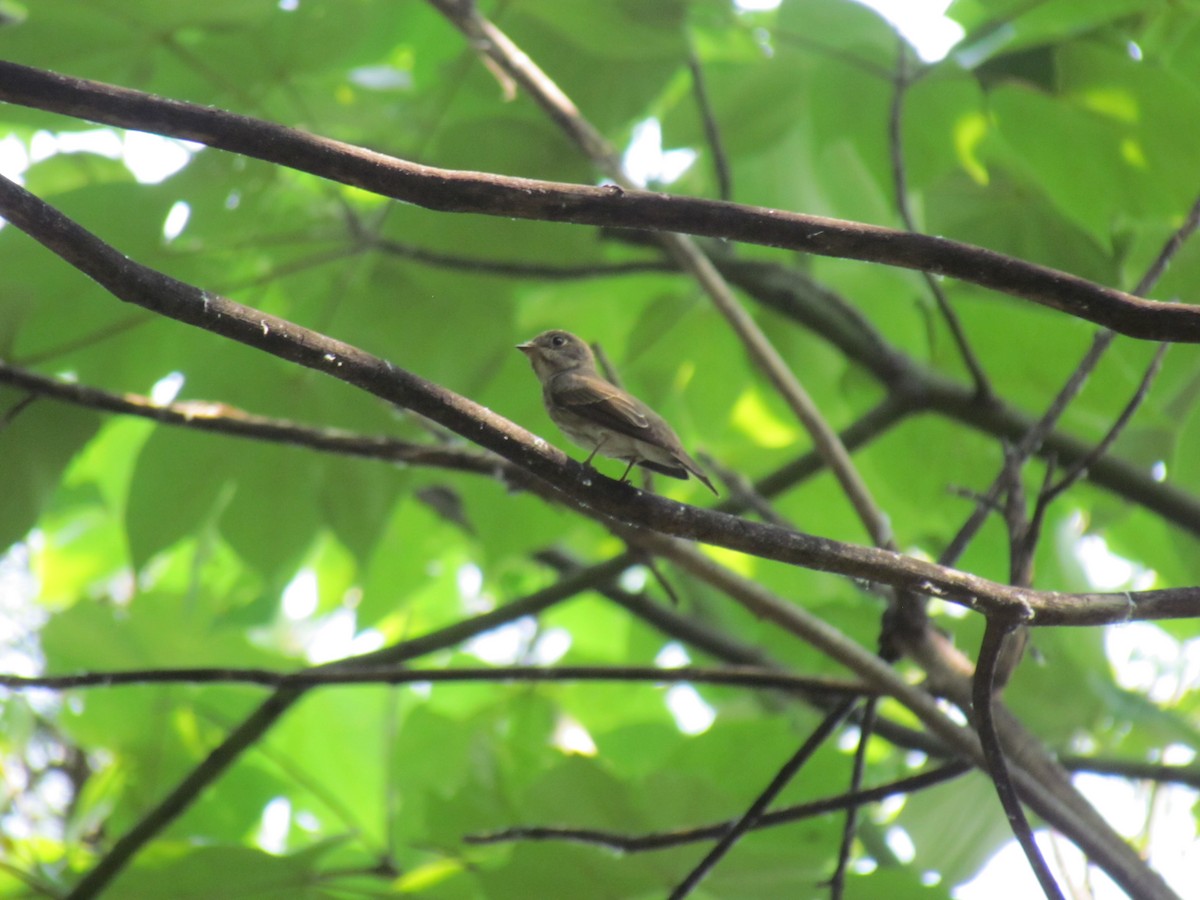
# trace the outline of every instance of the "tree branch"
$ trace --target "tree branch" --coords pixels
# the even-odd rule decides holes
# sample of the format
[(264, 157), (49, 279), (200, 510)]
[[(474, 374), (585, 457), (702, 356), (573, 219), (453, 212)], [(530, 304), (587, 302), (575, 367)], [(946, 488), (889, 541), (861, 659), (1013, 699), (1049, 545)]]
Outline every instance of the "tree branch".
[[(667, 255), (697, 282), (729, 325), (750, 356), (813, 439), (814, 444), (842, 488), (875, 545), (895, 550), (887, 517), (882, 513), (837, 435), (769, 338), (743, 307), (715, 265), (693, 239), (678, 233), (664, 233), (654, 236)], [(634, 186), (621, 167), (621, 161), (600, 133), (545, 72), (504, 33), (478, 11), (474, 3), (461, 3), (456, 0), (429, 0), (466, 37), (479, 52), (522, 86), (590, 161), (623, 188), (632, 190)]]
[(639, 666), (504, 666), (469, 668), (413, 669), (390, 664), (384, 668), (358, 657), (338, 662), (336, 668), (321, 666), (295, 672), (283, 672), (260, 668), (184, 667), (85, 672), (68, 675), (22, 676), (0, 674), (0, 687), (11, 690), (49, 689), (59, 691), (137, 685), (170, 684), (246, 684), (275, 688), (310, 688), (366, 684), (471, 683), (487, 682), (504, 683), (604, 682), (695, 683), (793, 691), (829, 696), (872, 694), (872, 689), (858, 682), (825, 677), (796, 675), (776, 670), (751, 667), (693, 667), (671, 668)]
[(769, 805), (791, 781), (803, 766), (850, 713), (855, 703), (855, 697), (844, 700), (833, 710), (826, 714), (822, 721), (776, 774), (768, 785), (740, 817), (729, 826), (710, 850), (676, 887), (669, 896), (669, 900), (681, 900), (690, 894), (716, 865), (748, 831), (754, 828)]
[[(551, 840), (574, 841), (606, 847), (619, 852), (634, 853), (666, 849), (701, 841), (717, 839), (736, 823), (732, 820), (702, 826), (641, 835), (627, 835), (606, 831), (564, 827), (520, 826), (486, 834), (464, 836), (467, 843), (482, 845), (518, 841), (544, 841)], [(849, 806), (859, 806), (944, 783), (970, 771), (971, 767), (964, 763), (951, 762), (921, 773), (871, 788), (837, 795), (764, 813), (751, 827), (755, 830), (785, 824), (845, 809)]]
[[(291, 706), (298, 702), (306, 691), (305, 687), (284, 687), (277, 690), (243, 721), (156, 806), (115, 842), (109, 850), (67, 895), (66, 900), (88, 900), (97, 896), (137, 853), (195, 801), (204, 788), (215, 781), (245, 750), (254, 745)], [(418, 638), (357, 657), (334, 662), (319, 669), (335, 671), (343, 668), (402, 663), (445, 648), (519, 618), (536, 614), (573, 596), (583, 589), (617, 575), (631, 564), (629, 556), (620, 556), (586, 572), (564, 578), (547, 588), (485, 614), (461, 621)]]
[[(853, 425), (841, 439), (851, 451), (905, 416), (937, 412), (981, 432), (1016, 442), (1034, 428), (1035, 420), (998, 398), (981, 404), (975, 391), (921, 365), (898, 348), (887, 343), (843, 297), (809, 279), (803, 272), (780, 264), (711, 254), (714, 263), (726, 279), (755, 298), (758, 302), (804, 325), (872, 374), (889, 392), (876, 412), (887, 420), (874, 420), (867, 432)], [(1095, 458), (1092, 445), (1060, 430), (1051, 429), (1035, 452), (1067, 466), (1087, 460), (1085, 476), (1091, 481), (1196, 534), (1200, 534), (1200, 504), (1194, 496), (1152, 478), (1144, 468), (1108, 454)], [(404, 244), (398, 254), (435, 267), (486, 272), (503, 277), (524, 277), (553, 280), (625, 275), (647, 271), (678, 272), (670, 263), (653, 261), (602, 266), (574, 266), (516, 263), (438, 254)], [(769, 495), (820, 469), (824, 462), (810, 453), (765, 479), (759, 489)], [(1183, 228), (1170, 239), (1157, 267), (1161, 272), (1167, 248), (1183, 244)], [(386, 251), (390, 241), (373, 242)]]
[(716, 201), (649, 192), (575, 185), (424, 166), (268, 122), (98, 82), (61, 75), (0, 60), (0, 100), (105, 124), (188, 140), (281, 165), (433, 210), (686, 233), (920, 270), (959, 279), (1041, 304), (1139, 339), (1200, 343), (1200, 307), (1147, 300), (1065, 273), (960, 242), (847, 221)]
[[(983, 767), (985, 762), (976, 734), (951, 722), (931, 696), (907, 683), (888, 664), (799, 607), (774, 595), (755, 582), (734, 573), (685, 544), (654, 534), (644, 534), (640, 543), (671, 560), (697, 578), (722, 591), (752, 613), (777, 624), (853, 670), (863, 680), (899, 700), (953, 751)], [(1014, 717), (1001, 707), (997, 708), (998, 730), (1014, 763), (1011, 772), (1013, 785), (1027, 805), (1066, 835), (1132, 895), (1147, 898), (1171, 898), (1175, 896), (1158, 874), (1151, 870), (1072, 785), (1052, 759)], [(949, 696), (964, 709), (969, 705), (970, 688), (966, 679), (937, 670), (944, 665), (944, 654), (932, 654), (916, 658), (930, 669), (933, 686), (949, 689)]]
[(598, 515), (764, 558), (881, 583), (942, 598), (981, 612), (1016, 614), (1033, 626), (1110, 624), (1142, 619), (1189, 617), (1200, 614), (1200, 588), (1181, 588), (1117, 594), (1042, 592), (1016, 588), (889, 551), (820, 538), (677, 503), (600, 476), (493, 411), (352, 346), (166, 276), (127, 257), (18, 185), (0, 178), (0, 211), (10, 222), (105, 287), (118, 298), (332, 376), (420, 414), (525, 469), (556, 490), (558, 498), (591, 516)]
[(1037, 845), (1031, 828), (1009, 774), (993, 713), (996, 678), (1006, 639), (1010, 638), (1012, 627), (989, 617), (984, 635), (973, 684), (973, 710), (981, 744), (996, 791), (1014, 834), (1048, 900), (1066, 900)]
[(262, 440), (326, 452), (411, 465), (426, 465), (445, 469), (491, 475), (503, 470), (510, 476), (516, 471), (508, 463), (493, 456), (459, 448), (418, 444), (387, 437), (360, 434), (333, 428), (315, 427), (245, 412), (222, 402), (187, 401), (158, 404), (143, 396), (132, 394), (119, 395), (82, 384), (46, 377), (0, 360), (0, 382), (29, 392), (31, 396), (48, 397), (85, 408), (148, 419), (163, 424), (251, 439)]
[[(910, 232), (917, 232), (908, 192), (908, 181), (902, 130), (904, 102), (913, 79), (910, 73), (911, 51), (905, 38), (897, 32), (896, 70), (892, 79), (893, 89), (888, 122), (888, 142), (896, 209), (905, 228)], [(964, 364), (970, 373), (977, 397), (982, 404), (993, 401), (993, 393), (986, 375), (968, 340), (965, 331), (940, 282), (929, 271), (923, 271), (923, 278), (950, 332)]]

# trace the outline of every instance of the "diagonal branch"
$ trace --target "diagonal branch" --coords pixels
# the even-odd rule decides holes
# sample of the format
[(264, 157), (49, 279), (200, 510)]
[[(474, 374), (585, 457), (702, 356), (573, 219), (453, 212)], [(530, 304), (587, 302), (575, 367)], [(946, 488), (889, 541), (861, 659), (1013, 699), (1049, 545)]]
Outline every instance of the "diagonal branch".
[[(807, 278), (802, 272), (773, 262), (710, 255), (724, 278), (765, 306), (795, 320), (835, 346), (853, 362), (865, 368), (889, 393), (876, 410), (887, 418), (887, 424), (877, 421), (872, 436), (904, 416), (936, 412), (981, 432), (1016, 443), (1034, 427), (1034, 421), (998, 397), (981, 405), (973, 388), (961, 385), (921, 364), (885, 340), (841, 296)], [(1107, 453), (1095, 458), (1093, 445), (1055, 428), (1046, 434), (1038, 453), (1068, 467), (1086, 460), (1084, 478), (1144, 507), (1181, 527), (1200, 535), (1200, 505), (1196, 498), (1166, 482), (1155, 481), (1145, 469)], [(677, 268), (664, 260), (577, 266), (558, 264), (518, 263), (439, 253), (383, 239), (372, 239), (368, 245), (435, 267), (483, 272), (503, 277), (561, 280), (655, 272), (675, 272)], [(768, 494), (787, 488), (795, 478), (817, 471), (823, 462), (809, 454), (769, 478)], [(859, 428), (855, 426), (840, 439), (850, 451), (864, 443)], [(1177, 232), (1167, 245), (1181, 245), (1185, 236)]]
[[(657, 234), (657, 241), (671, 258), (698, 283), (733, 330), (753, 360), (810, 435), (819, 453), (838, 481), (876, 547), (894, 548), (890, 526), (833, 428), (828, 423), (796, 375), (761, 328), (740, 303), (713, 262), (690, 237), (677, 233)], [(621, 186), (632, 190), (633, 184), (623, 171), (620, 159), (597, 130), (543, 70), (473, 5), (454, 0), (429, 1), (469, 39), (476, 49), (528, 91), (541, 109), (572, 138), (588, 159)]]
[(1108, 624), (1136, 620), (1200, 615), (1200, 588), (1179, 588), (1115, 594), (1075, 594), (1017, 588), (886, 550), (845, 543), (738, 518), (720, 512), (683, 505), (600, 476), (493, 411), (348, 344), (181, 282), (133, 261), (43, 201), (9, 181), (0, 178), (0, 214), (121, 299), (332, 376), (420, 414), (530, 472), (556, 492), (557, 498), (590, 516), (629, 522), (673, 536), (709, 543), (764, 558), (931, 594), (982, 612), (1015, 613), (1032, 626)]
[(1089, 468), (1105, 455), (1120, 435), (1134, 414), (1144, 401), (1161, 366), (1170, 344), (1160, 344), (1146, 369), (1136, 390), (1100, 441), (1085, 458), (1077, 461), (1056, 481), (1046, 489), (1038, 499), (1039, 508), (1049, 504), (1078, 480), (1084, 476)]
[(828, 713), (793, 755), (776, 774), (768, 785), (738, 819), (730, 825), (710, 850), (676, 887), (670, 894), (670, 900), (681, 900), (689, 895), (743, 835), (755, 827), (770, 804), (791, 781), (803, 766), (850, 713), (857, 700), (850, 698), (841, 702), (835, 709)]
[(713, 173), (717, 183), (717, 194), (720, 199), (728, 201), (733, 197), (733, 190), (731, 169), (714, 111), (709, 98), (702, 64), (693, 42), (689, 41), (687, 53), (687, 61), (693, 93), (704, 130), (705, 139), (712, 157)]

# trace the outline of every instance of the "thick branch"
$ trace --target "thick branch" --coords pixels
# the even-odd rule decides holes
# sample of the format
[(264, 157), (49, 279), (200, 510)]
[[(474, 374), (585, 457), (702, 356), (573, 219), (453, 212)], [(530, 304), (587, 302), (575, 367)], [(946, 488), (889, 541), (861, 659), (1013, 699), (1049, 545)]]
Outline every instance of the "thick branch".
[(1172, 342), (1200, 342), (1200, 308), (1148, 300), (1092, 283), (1079, 277), (960, 242), (854, 222), (710, 200), (608, 187), (591, 187), (424, 166), (293, 129), (207, 107), (0, 61), (0, 100), (106, 124), (188, 140), (278, 164), (434, 210), (687, 233), (908, 268), (960, 279), (1053, 308), (1133, 337)]

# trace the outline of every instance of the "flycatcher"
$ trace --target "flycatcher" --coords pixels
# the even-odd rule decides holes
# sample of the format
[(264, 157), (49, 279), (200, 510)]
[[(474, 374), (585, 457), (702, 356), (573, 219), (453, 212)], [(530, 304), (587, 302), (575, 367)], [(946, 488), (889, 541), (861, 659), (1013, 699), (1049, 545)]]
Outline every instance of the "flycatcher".
[(644, 403), (607, 381), (598, 373), (594, 356), (589, 346), (573, 334), (560, 330), (549, 330), (516, 347), (530, 360), (543, 389), (543, 401), (550, 417), (569, 439), (590, 451), (584, 464), (589, 465), (597, 453), (628, 462), (620, 481), (625, 482), (634, 464), (668, 476), (686, 480), (691, 473), (716, 495), (717, 490), (700, 467), (684, 450), (678, 437), (667, 423)]

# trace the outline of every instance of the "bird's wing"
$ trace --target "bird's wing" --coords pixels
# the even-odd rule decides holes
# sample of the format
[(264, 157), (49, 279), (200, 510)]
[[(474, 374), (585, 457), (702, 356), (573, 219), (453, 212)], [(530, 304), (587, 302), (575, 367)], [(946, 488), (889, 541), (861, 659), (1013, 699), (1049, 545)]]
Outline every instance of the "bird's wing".
[(565, 371), (555, 377), (550, 386), (550, 394), (556, 403), (590, 419), (597, 424), (634, 438), (645, 439), (650, 430), (655, 414), (636, 399), (608, 383), (598, 376)]
[(567, 371), (556, 375), (548, 385), (551, 398), (555, 403), (596, 424), (663, 449), (679, 466), (672, 465), (665, 460), (638, 459), (642, 466), (676, 478), (686, 478), (689, 471), (716, 495), (717, 490), (702, 469), (683, 449), (674, 433), (662, 419), (640, 401), (605, 381), (599, 375)]

